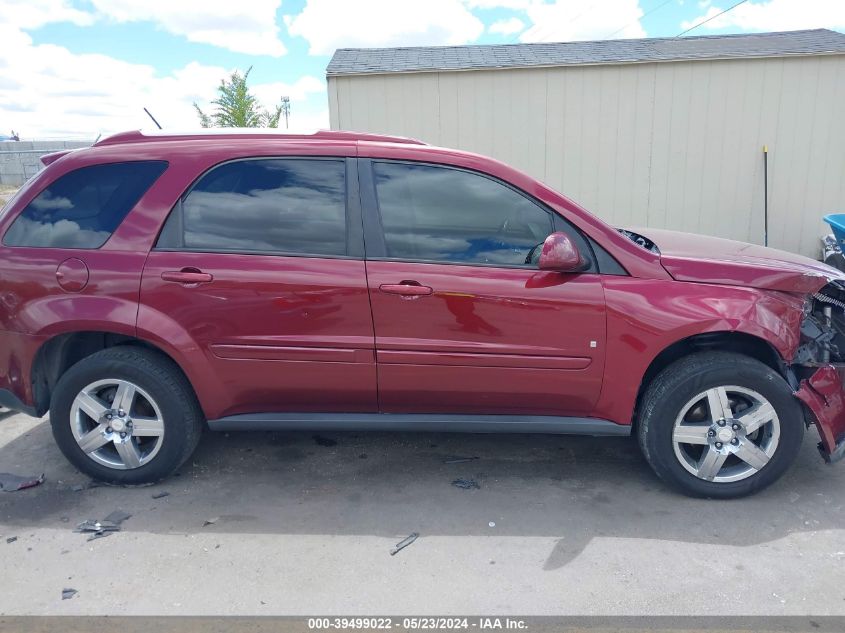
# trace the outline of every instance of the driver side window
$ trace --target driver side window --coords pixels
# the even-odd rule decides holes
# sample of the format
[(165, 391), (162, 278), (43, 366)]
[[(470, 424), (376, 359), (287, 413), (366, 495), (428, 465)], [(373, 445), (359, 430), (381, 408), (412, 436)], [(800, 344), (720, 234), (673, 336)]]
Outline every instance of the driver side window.
[(405, 260), (497, 265), (535, 265), (540, 245), (554, 229), (551, 215), (529, 199), (496, 181), (474, 173), (446, 167), (400, 163), (374, 162), (374, 176), (388, 258)]

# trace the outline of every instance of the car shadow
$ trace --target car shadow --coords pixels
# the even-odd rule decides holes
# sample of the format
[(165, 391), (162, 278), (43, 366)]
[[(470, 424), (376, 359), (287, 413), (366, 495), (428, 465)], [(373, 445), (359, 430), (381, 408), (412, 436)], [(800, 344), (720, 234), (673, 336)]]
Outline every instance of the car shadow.
[[(595, 438), (574, 436), (344, 433), (206, 433), (195, 456), (175, 476), (149, 487), (87, 486), (91, 481), (68, 464), (53, 443), (48, 422), (38, 423), (0, 447), (0, 471), (47, 475), (44, 483), (36, 488), (0, 495), (0, 522), (17, 530), (40, 527), (71, 530), (79, 521), (102, 518), (117, 508), (133, 514), (122, 530), (166, 534), (225, 533), (234, 534), (371, 535), (402, 538), (412, 532), (429, 535), (553, 537), (556, 541), (542, 566), (551, 571), (571, 562), (596, 537), (663, 540), (749, 546), (779, 539), (793, 533), (844, 528), (845, 468), (825, 466), (815, 450), (815, 431), (808, 432), (795, 465), (779, 483), (752, 497), (733, 501), (693, 500), (671, 491), (658, 480), (641, 457), (633, 438)], [(466, 489), (453, 485), (455, 479), (477, 483)]]

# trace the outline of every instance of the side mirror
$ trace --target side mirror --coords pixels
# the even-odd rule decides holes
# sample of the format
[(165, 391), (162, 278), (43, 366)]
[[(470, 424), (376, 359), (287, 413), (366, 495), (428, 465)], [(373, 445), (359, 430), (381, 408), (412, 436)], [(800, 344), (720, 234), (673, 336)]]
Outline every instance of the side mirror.
[(543, 244), (538, 264), (539, 270), (545, 270), (563, 272), (576, 272), (582, 269), (586, 262), (569, 236), (561, 232), (555, 232), (548, 236)]

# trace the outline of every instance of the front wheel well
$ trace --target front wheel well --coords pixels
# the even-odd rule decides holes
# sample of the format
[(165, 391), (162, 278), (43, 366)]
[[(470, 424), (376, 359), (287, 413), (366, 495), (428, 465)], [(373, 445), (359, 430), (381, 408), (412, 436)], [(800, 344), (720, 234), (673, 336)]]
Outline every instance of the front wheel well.
[(58, 335), (45, 342), (39, 349), (34, 358), (31, 374), (34, 404), (38, 416), (44, 415), (49, 409), (52, 392), (62, 375), (71, 367), (80, 361), (102, 350), (118, 346), (134, 346), (150, 349), (168, 358), (184, 373), (172, 357), (156, 346), (146, 341), (132, 336), (100, 331), (84, 331)]
[(787, 366), (773, 346), (765, 340), (752, 335), (736, 332), (711, 332), (692, 336), (674, 343), (659, 353), (652, 361), (643, 376), (637, 397), (633, 419), (633, 423), (636, 427), (642, 397), (653, 379), (664, 369), (681, 358), (697, 352), (706, 351), (726, 351), (741, 354), (758, 360), (773, 369), (786, 379)]

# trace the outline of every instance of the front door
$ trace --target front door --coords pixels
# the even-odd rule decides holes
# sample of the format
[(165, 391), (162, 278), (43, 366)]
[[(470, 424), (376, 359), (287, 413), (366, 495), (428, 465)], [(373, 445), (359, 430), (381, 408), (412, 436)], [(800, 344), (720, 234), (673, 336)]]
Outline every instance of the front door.
[(169, 327), (184, 349), (195, 346), (219, 390), (200, 399), (215, 404), (206, 414), (217, 417), (248, 413), (345, 411), (356, 412), (377, 411), (372, 322), (362, 252), (361, 224), (356, 186), (348, 197), (346, 181), (357, 183), (353, 160), (314, 158), (244, 159), (223, 164), (203, 175), (172, 212), (144, 269), (138, 328), (153, 332)]
[(588, 414), (597, 400), (602, 382), (606, 326), (603, 286), (596, 272), (568, 274), (538, 270), (536, 263), (539, 246), (553, 230), (566, 230), (585, 254), (589, 254), (588, 244), (574, 228), (532, 199), (498, 180), (470, 171), (436, 165), (374, 160), (361, 162), (365, 207), (368, 282), (375, 326), (380, 408), (382, 412), (547, 415), (574, 416)]

